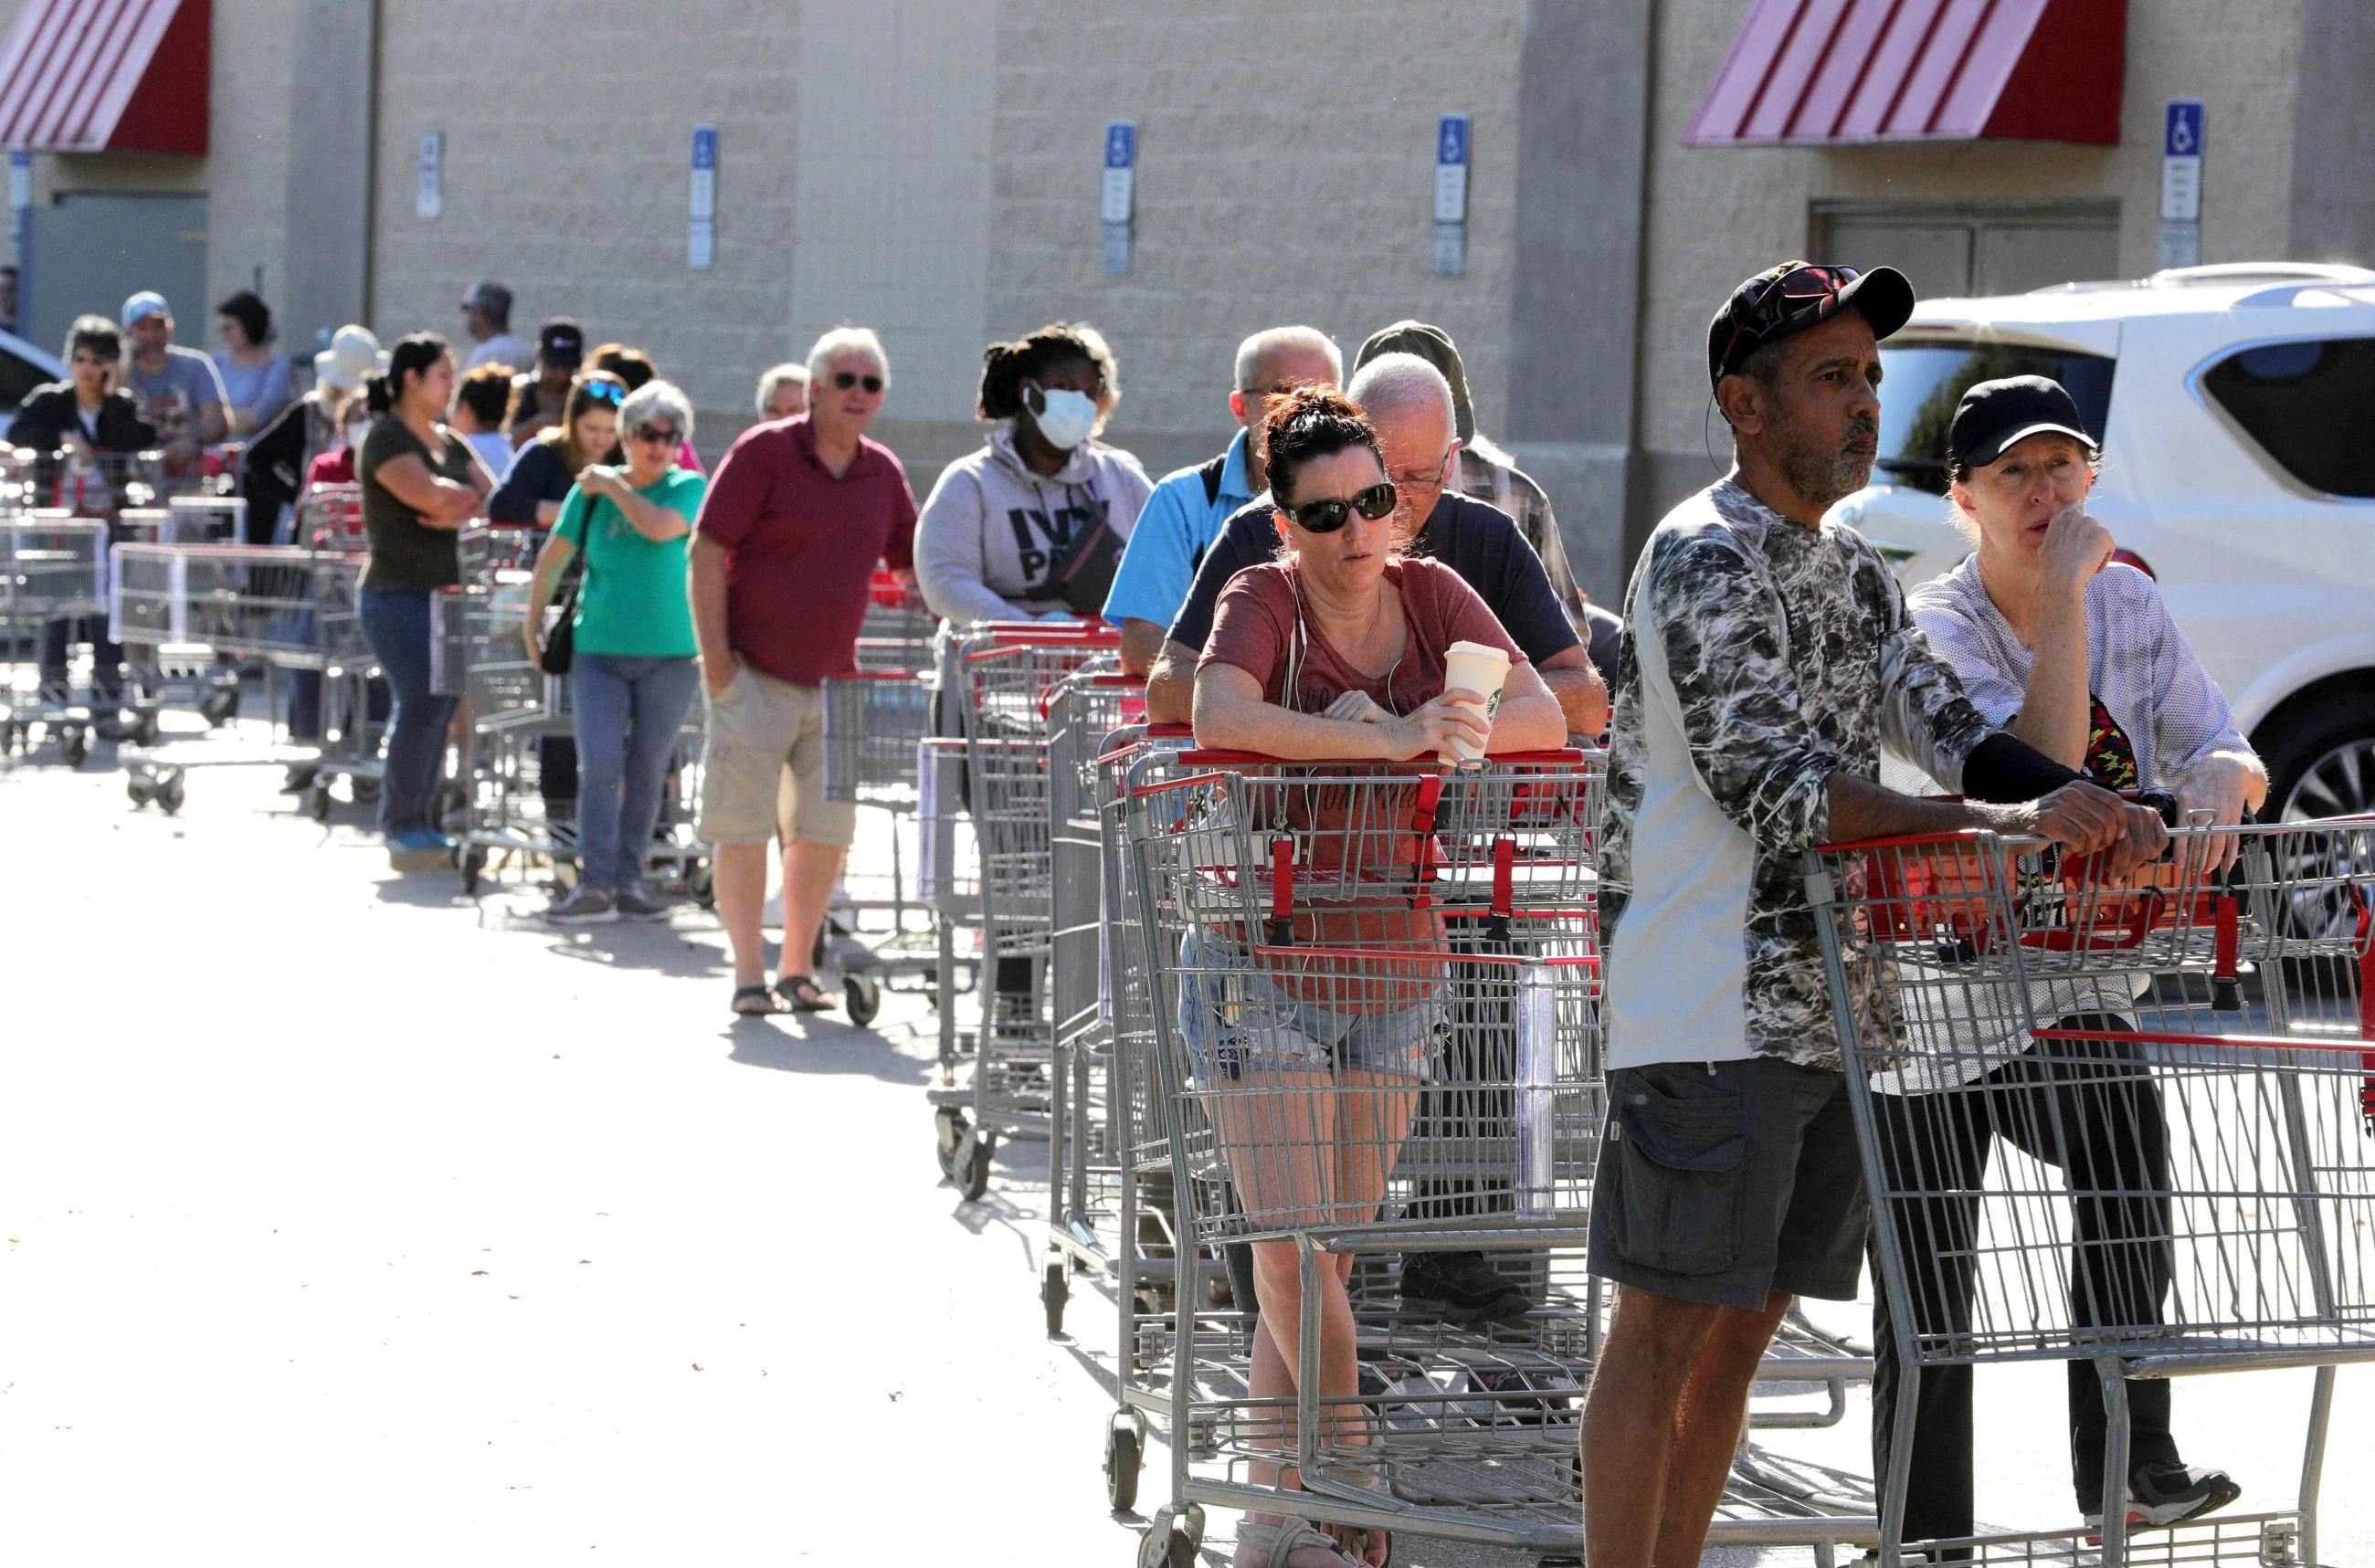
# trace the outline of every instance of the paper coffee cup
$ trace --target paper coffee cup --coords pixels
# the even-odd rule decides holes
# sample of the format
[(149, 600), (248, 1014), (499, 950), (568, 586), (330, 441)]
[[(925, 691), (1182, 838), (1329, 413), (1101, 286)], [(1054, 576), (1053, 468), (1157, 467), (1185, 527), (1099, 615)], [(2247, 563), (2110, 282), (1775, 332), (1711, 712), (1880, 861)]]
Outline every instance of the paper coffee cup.
[[(1488, 729), (1495, 716), (1511, 662), (1505, 650), (1470, 641), (1456, 642), (1446, 652), (1446, 689), (1476, 692), (1483, 700), (1483, 716)], [(1454, 740), (1455, 752), (1464, 760), (1477, 760), (1484, 755), (1483, 742), (1462, 736)]]

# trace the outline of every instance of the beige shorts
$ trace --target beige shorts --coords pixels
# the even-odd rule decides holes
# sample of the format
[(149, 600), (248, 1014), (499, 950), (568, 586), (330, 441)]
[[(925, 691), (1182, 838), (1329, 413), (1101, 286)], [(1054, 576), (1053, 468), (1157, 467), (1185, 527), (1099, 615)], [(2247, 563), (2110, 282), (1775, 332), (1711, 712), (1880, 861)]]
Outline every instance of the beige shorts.
[(855, 803), (829, 801), (824, 793), (823, 704), (819, 689), (779, 680), (741, 666), (723, 693), (709, 700), (697, 836), (712, 845), (762, 843), (778, 836), (778, 810), (793, 841), (846, 846), (855, 835)]

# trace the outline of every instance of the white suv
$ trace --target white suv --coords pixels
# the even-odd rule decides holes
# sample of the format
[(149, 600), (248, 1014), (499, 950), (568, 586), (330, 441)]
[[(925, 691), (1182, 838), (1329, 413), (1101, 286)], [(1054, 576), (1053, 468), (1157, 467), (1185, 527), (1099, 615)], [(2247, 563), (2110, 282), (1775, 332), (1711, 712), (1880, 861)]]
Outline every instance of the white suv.
[(2293, 819), (2375, 810), (2375, 271), (2274, 263), (2164, 271), (2141, 282), (2074, 283), (2016, 297), (1929, 300), (1886, 345), (1877, 482), (1834, 511), (1886, 553), (1908, 586), (1949, 570), (1970, 547), (1945, 517), (1944, 434), (1960, 394), (1978, 381), (2024, 372), (2051, 376), (2070, 390), (2104, 450), (2104, 467), (2089, 504), (2131, 561), (2153, 573), (2171, 611), (2272, 772), (2271, 816)]

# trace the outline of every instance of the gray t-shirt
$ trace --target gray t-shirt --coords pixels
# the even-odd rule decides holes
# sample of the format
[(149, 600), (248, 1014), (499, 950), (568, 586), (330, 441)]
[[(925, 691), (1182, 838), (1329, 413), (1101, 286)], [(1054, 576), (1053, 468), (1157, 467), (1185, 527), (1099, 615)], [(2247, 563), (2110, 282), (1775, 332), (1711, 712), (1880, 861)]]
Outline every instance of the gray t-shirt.
[(156, 427), (160, 446), (183, 439), (195, 440), (197, 416), (205, 404), (225, 405), (228, 401), (220, 377), (210, 356), (169, 344), (164, 366), (152, 373), (133, 361), (124, 383), (135, 400), (143, 418)]

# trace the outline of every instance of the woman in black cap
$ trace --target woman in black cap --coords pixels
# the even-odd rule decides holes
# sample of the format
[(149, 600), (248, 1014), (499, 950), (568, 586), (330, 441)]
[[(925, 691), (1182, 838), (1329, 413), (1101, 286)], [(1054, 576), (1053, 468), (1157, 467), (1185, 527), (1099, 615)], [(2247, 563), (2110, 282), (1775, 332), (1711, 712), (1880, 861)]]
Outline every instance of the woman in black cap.
[[(2085, 509), (2099, 464), (2098, 447), (2064, 387), (2026, 375), (1976, 384), (1960, 399), (1948, 437), (1952, 507), (1977, 548), (1953, 571), (1911, 591), (1908, 608), (1986, 720), (2108, 789), (2169, 791), (2192, 821), (2235, 824), (2261, 804), (2267, 775), (2145, 572), (2116, 560), (2113, 536)], [(1925, 1066), (1876, 1078), (1881, 1147), (1895, 1186), (1947, 1196), (1923, 1201), (1909, 1224), (1936, 1248), (1909, 1272), (1924, 1325), (1970, 1321), (1977, 1199), (1997, 1137), (2059, 1168), (2074, 1195), (2073, 1325), (2148, 1326), (2159, 1323), (2173, 1266), (2168, 1171), (2167, 1120), (2142, 1052), (2112, 1043), (2034, 1043), (2023, 1032), (1924, 1054)], [(1919, 1379), (1904, 1539), (1950, 1539), (1973, 1533), (1971, 1367), (1932, 1366)], [(2169, 1380), (2130, 1379), (2130, 1525), (2166, 1526), (2226, 1505), (2239, 1491), (2226, 1472), (2184, 1464), (2169, 1432)], [(2068, 1362), (2073, 1478), (2082, 1513), (2099, 1527), (2106, 1414), (2097, 1372), (2089, 1361)], [(2032, 1010), (2064, 1028), (2128, 1032), (2133, 989), (2060, 983), (1985, 1012), (2012, 1019)], [(1878, 1309), (1874, 1444), (1884, 1474), (1899, 1372), (1885, 1304)]]

